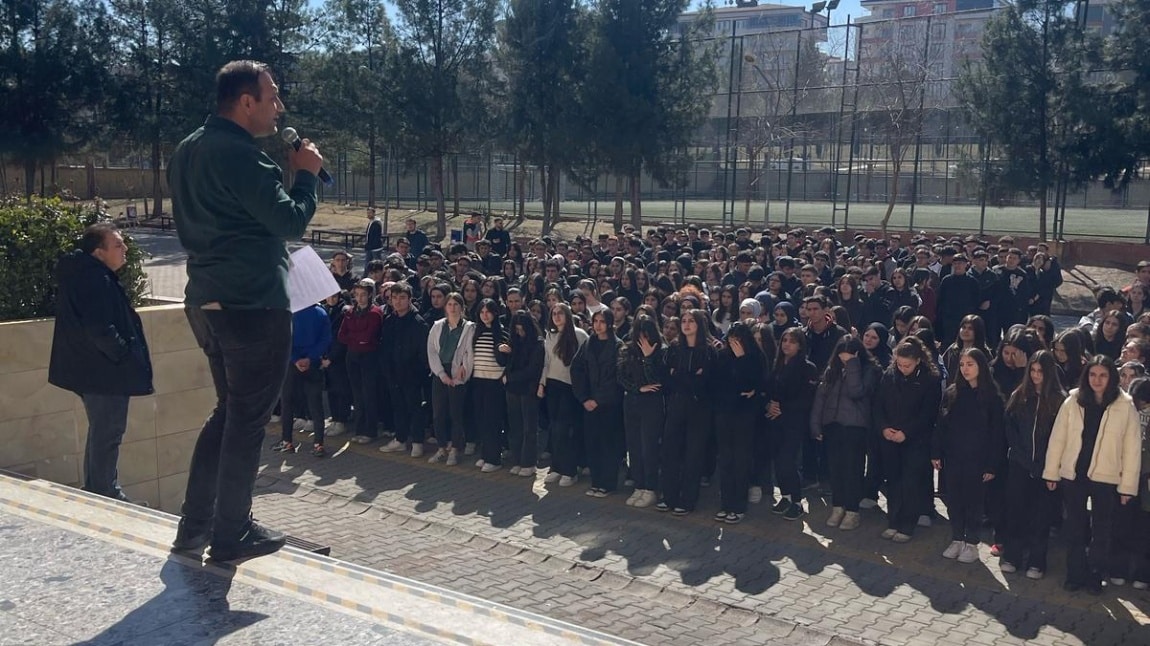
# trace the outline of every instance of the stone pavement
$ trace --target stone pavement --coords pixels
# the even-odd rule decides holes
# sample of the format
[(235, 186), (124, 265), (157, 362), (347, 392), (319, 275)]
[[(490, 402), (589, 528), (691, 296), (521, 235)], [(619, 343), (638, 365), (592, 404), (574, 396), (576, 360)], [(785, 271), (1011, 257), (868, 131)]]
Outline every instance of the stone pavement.
[(864, 526), (850, 534), (824, 528), (827, 504), (816, 497), (804, 522), (788, 523), (770, 514), (767, 502), (754, 506), (740, 526), (718, 525), (708, 518), (717, 508), (717, 487), (705, 488), (699, 511), (683, 518), (623, 506), (624, 493), (601, 500), (584, 497), (584, 482), (565, 490), (501, 473), (481, 474), (472, 466), (446, 467), (365, 447), (329, 442), (330, 458), (265, 453), (254, 513), (271, 526), (333, 547), (334, 556), (650, 644), (821, 644), (851, 641), (882, 644), (1032, 644), (1054, 645), (1150, 644), (1150, 594), (1125, 587), (1098, 597), (1062, 592), (1063, 552), (1055, 545), (1047, 578), (1036, 583), (1016, 574), (1005, 578), (983, 544), (981, 562), (965, 566), (939, 556), (949, 540), (945, 520), (918, 532), (911, 543), (897, 546), (876, 536), (886, 526), (881, 511), (864, 512)]

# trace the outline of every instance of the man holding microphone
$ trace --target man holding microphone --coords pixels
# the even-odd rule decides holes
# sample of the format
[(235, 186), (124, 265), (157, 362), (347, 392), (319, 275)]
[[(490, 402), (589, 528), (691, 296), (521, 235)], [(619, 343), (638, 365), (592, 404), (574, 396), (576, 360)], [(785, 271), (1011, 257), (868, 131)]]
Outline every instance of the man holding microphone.
[(207, 356), (218, 401), (202, 429), (194, 449), (179, 527), (172, 550), (198, 552), (210, 543), (212, 559), (226, 561), (272, 553), (284, 546), (285, 535), (258, 525), (251, 517), (251, 501), (265, 430), (283, 382), (291, 346), (291, 315), (287, 284), (289, 256), (285, 241), (301, 238), (316, 210), (316, 183), (323, 161), (315, 145), (306, 140), (288, 155), (295, 172), (290, 191), (284, 188), (282, 169), (260, 149), (255, 138), (274, 135), (283, 109), (277, 86), (265, 63), (233, 60), (216, 73), (216, 113), (178, 145), (168, 165), (174, 223), (187, 256), (186, 316), (198, 343)]

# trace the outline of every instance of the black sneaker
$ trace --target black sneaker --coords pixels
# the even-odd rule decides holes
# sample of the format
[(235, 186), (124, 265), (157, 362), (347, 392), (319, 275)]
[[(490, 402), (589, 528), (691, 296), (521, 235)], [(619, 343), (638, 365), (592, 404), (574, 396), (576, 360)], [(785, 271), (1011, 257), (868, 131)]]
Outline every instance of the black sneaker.
[(791, 503), (789, 499), (785, 498), (781, 498), (777, 503), (775, 503), (771, 509), (771, 513), (778, 515), (782, 515), (786, 513), (790, 507)]
[(666, 512), (671, 510), (671, 508), (665, 501), (661, 501), (655, 505), (655, 511)]
[(201, 526), (193, 526), (188, 523), (186, 518), (180, 518), (176, 537), (171, 547), (171, 552), (182, 552), (201, 553), (210, 541), (212, 536), (210, 528), (205, 528)]
[(276, 552), (284, 546), (286, 541), (286, 536), (282, 533), (263, 527), (252, 520), (245, 531), (236, 543), (226, 544), (212, 544), (208, 555), (215, 561), (229, 561), (265, 555)]
[(800, 519), (806, 513), (802, 507), (801, 503), (796, 503), (790, 502), (788, 507), (782, 515), (785, 520), (792, 521)]

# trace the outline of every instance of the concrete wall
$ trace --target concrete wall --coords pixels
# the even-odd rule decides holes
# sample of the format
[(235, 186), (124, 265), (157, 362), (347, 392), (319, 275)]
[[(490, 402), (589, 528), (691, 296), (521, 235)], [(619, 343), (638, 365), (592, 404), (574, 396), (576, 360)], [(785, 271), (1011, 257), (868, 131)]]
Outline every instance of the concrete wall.
[[(177, 512), (182, 501), (191, 452), (201, 426), (216, 400), (206, 359), (196, 345), (180, 305), (141, 308), (140, 312), (152, 353), (156, 394), (132, 399), (119, 462), (119, 482), (129, 496), (170, 512)], [(53, 328), (52, 319), (0, 323), (0, 468), (60, 483), (79, 486), (83, 477), (83, 456), (87, 433), (87, 419), (79, 396), (48, 384), (47, 376)]]

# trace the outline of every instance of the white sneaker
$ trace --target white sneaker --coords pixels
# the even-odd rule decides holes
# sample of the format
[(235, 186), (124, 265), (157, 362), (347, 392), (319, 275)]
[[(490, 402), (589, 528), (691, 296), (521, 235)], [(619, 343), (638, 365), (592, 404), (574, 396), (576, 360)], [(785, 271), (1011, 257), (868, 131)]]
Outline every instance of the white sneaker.
[(325, 432), (325, 437), (332, 437), (341, 435), (347, 432), (346, 425), (342, 422), (331, 422), (328, 426)]
[[(1137, 590), (1147, 590), (1150, 586), (1147, 582), (1135, 580), (1132, 584), (1132, 587)], [(1041, 571), (1037, 571), (1041, 576)], [(1029, 570), (1028, 575), (1029, 577)]]
[(517, 475), (521, 477), (534, 477), (536, 473), (536, 469), (533, 467), (520, 467), (518, 471)]
[(485, 463), (481, 468), (481, 473), (490, 473), (498, 471), (502, 468), (501, 465), (490, 463)]
[(879, 535), (884, 539), (891, 540), (897, 533), (898, 535), (898, 530), (893, 528), (889, 528), (885, 530)]
[(960, 563), (973, 563), (979, 561), (979, 553), (976, 545), (965, 542), (957, 558)]
[(302, 428), (303, 432), (314, 433), (314, 422), (309, 420), (305, 422), (303, 429)]
[(624, 503), (628, 506), (634, 506), (635, 502), (641, 498), (643, 494), (643, 490), (637, 488), (627, 499)]
[(1114, 586), (1124, 586), (1126, 583), (1126, 579), (1119, 577), (1112, 577), (1109, 579), (1109, 583)]
[(469, 456), (475, 454), (476, 450), (476, 443), (472, 442), (466, 442), (464, 450), (464, 455)]
[(293, 421), (292, 430), (298, 432), (303, 431), (307, 423), (307, 421), (303, 419), (297, 419)]
[(569, 476), (563, 475), (559, 480), (558, 486), (563, 487), (569, 487), (575, 484), (578, 480), (578, 476)]
[(748, 502), (753, 504), (757, 504), (761, 502), (763, 494), (762, 488), (759, 486), (751, 486), (748, 491)]
[(641, 496), (634, 502), (632, 506), (638, 508), (645, 508), (653, 505), (656, 501), (656, 495), (654, 491), (650, 490), (643, 490)]
[(394, 439), (384, 445), (379, 447), (379, 451), (385, 453), (389, 453), (402, 452), (406, 450), (405, 444)]
[(428, 463), (434, 464), (439, 462), (445, 459), (447, 455), (446, 450), (442, 449), (437, 449), (435, 453), (428, 459)]
[(839, 529), (843, 531), (848, 531), (857, 529), (860, 525), (861, 519), (859, 512), (846, 512), (841, 522), (838, 526)]
[(1011, 563), (1004, 560), (1000, 560), (1000, 568), (1001, 572), (1006, 573), (1013, 573), (1017, 572), (1017, 567)]
[(280, 415), (276, 415), (272, 414), (270, 418), (269, 423), (277, 423), (281, 421), (281, 417)]
[(845, 508), (837, 506), (832, 508), (832, 511), (826, 522), (826, 526), (831, 527), (839, 527), (845, 516)]
[(949, 559), (957, 559), (965, 544), (961, 541), (952, 541), (944, 551), (942, 554), (943, 557)]
[[(1031, 567), (1026, 570), (1025, 576), (1029, 579), (1034, 580), (1041, 580), (1044, 576), (1044, 572), (1036, 567)], [(1138, 582), (1135, 582), (1136, 589)], [(1144, 588), (1138, 588), (1141, 589), (1146, 589)]]
[(932, 518), (928, 515), (920, 515), (917, 521), (917, 525), (920, 527), (932, 527)]
[(454, 448), (448, 449), (446, 461), (446, 466), (456, 466), (458, 463), (458, 450)]
[(551, 484), (559, 481), (561, 477), (559, 473), (555, 471), (551, 471), (545, 476), (544, 481), (545, 484)]
[(520, 469), (520, 467), (516, 466), (514, 466), (509, 469), (509, 474), (514, 475), (519, 475)]
[(867, 498), (863, 498), (859, 504), (860, 509), (868, 510), (874, 508), (878, 506), (878, 501), (873, 499)]
[(421, 458), (424, 454), (424, 447), (423, 443), (413, 443), (411, 450), (411, 458)]
[(475, 465), (477, 468), (481, 468), (486, 464), (484, 460), (480, 459), (476, 461)]

